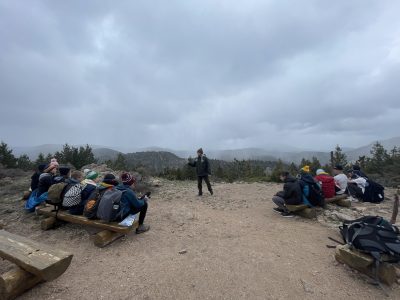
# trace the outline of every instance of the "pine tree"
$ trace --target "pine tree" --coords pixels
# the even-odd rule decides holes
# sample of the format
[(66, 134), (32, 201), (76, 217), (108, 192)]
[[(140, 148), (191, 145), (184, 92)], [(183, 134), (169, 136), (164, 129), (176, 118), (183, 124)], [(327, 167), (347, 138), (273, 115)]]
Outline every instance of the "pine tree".
[(347, 159), (347, 157), (343, 152), (339, 145), (338, 144), (335, 148), (335, 151), (331, 152), (331, 163), (332, 167), (333, 167), (337, 165), (345, 166), (348, 164)]
[(12, 168), (16, 167), (16, 164), (17, 160), (13, 154), (12, 153), (12, 149), (9, 149), (7, 144), (2, 141), (0, 145), (0, 163), (7, 168)]
[(17, 160), (17, 164), (16, 162), (17, 167), (26, 171), (33, 169), (34, 169), (34, 165), (33, 164), (28, 156), (29, 155), (23, 154)]
[(43, 153), (39, 153), (38, 157), (35, 162), (36, 165), (43, 164), (47, 163), (46, 162), (46, 160)]

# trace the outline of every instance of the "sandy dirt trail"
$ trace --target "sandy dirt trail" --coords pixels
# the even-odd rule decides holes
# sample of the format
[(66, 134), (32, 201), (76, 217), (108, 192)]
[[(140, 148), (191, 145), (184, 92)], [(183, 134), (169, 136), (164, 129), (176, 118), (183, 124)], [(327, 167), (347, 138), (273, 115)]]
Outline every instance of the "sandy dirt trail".
[(335, 262), (333, 255), (335, 251), (325, 246), (332, 243), (327, 236), (340, 239), (337, 230), (322, 225), (316, 221), (299, 218), (283, 218), (272, 210), (271, 196), (280, 189), (280, 185), (259, 183), (247, 184), (214, 184), (215, 196), (196, 197), (196, 184), (192, 182), (164, 182), (154, 191), (146, 222), (151, 225), (151, 231), (141, 235), (131, 234), (102, 249), (95, 247), (89, 238), (88, 232), (81, 226), (70, 224), (45, 232), (41, 231), (38, 217), (26, 215), (9, 222), (7, 230), (72, 252), (74, 257), (70, 267), (62, 276), (51, 282), (44, 283), (21, 296), (20, 300), (35, 299), (384, 299), (400, 299), (400, 287), (396, 285), (390, 289), (390, 297), (386, 298), (381, 290), (368, 283), (368, 279)]

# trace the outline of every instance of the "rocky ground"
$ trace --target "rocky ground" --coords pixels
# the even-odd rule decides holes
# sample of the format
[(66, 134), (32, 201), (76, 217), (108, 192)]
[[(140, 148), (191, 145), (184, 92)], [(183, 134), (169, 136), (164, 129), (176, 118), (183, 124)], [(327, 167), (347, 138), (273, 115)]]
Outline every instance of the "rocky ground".
[[(334, 244), (327, 237), (340, 238), (337, 228), (342, 219), (353, 218), (368, 214), (381, 215), (390, 219), (394, 191), (387, 191), (386, 195), (389, 199), (380, 204), (355, 203), (351, 208), (341, 208), (330, 204), (328, 209), (320, 212), (317, 220), (307, 220), (299, 217), (283, 218), (272, 210), (271, 197), (280, 189), (281, 185), (269, 183), (214, 183), (215, 196), (196, 197), (196, 182), (171, 182), (158, 179), (152, 180), (153, 190), (147, 221), (151, 226), (151, 231), (141, 235), (131, 234), (102, 249), (94, 246), (86, 229), (78, 225), (68, 224), (54, 230), (40, 231), (40, 218), (33, 214), (25, 214), (22, 209), (24, 201), (20, 200), (22, 192), (29, 184), (29, 176), (12, 179), (6, 178), (0, 179), (0, 222), (7, 230), (73, 253), (74, 257), (69, 269), (56, 280), (42, 284), (24, 294), (20, 299), (322, 299), (372, 299), (385, 298), (384, 292), (370, 284), (370, 279), (336, 262), (333, 256), (335, 251), (325, 246)], [(400, 299), (400, 286), (396, 284), (389, 289), (389, 299)], [(8, 268), (8, 264), (3, 261), (0, 265), (1, 272)]]

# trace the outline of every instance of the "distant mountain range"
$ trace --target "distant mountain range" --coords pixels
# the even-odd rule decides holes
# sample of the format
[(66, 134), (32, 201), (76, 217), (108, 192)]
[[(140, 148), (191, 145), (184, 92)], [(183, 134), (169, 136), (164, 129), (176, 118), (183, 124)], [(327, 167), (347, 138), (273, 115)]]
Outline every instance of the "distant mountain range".
[[(328, 163), (330, 158), (330, 153), (321, 151), (304, 151), (293, 148), (282, 146), (283, 151), (280, 151), (275, 148), (268, 149), (252, 148), (229, 150), (208, 150), (206, 153), (209, 158), (230, 161), (236, 158), (237, 160), (250, 159), (254, 160), (275, 161), (280, 159), (286, 162), (293, 162), (298, 164), (302, 158), (311, 159), (315, 157), (323, 164)], [(195, 150), (190, 151), (170, 149), (155, 147), (137, 149), (125, 155), (135, 164), (140, 164), (140, 160), (146, 160), (146, 165), (151, 164), (149, 160), (153, 159), (157, 161), (171, 160), (170, 166), (177, 166), (183, 164), (179, 158), (185, 158), (196, 155)], [(13, 147), (13, 155), (18, 156), (26, 153), (32, 160), (36, 159), (39, 153), (47, 154), (62, 150), (63, 145), (51, 144), (29, 147)], [(95, 157), (101, 161), (112, 160), (116, 158), (118, 154), (123, 152), (103, 146), (91, 145)], [(355, 149), (343, 147), (344, 153), (346, 154), (349, 161), (357, 160), (359, 156), (365, 155), (369, 156), (374, 142), (369, 144)], [(386, 150), (391, 150), (396, 146), (400, 147), (400, 136), (389, 139), (380, 141)], [(153, 168), (157, 169), (160, 164), (156, 163)], [(165, 153), (174, 153), (173, 157)], [(151, 155), (145, 155), (146, 152), (151, 152)]]

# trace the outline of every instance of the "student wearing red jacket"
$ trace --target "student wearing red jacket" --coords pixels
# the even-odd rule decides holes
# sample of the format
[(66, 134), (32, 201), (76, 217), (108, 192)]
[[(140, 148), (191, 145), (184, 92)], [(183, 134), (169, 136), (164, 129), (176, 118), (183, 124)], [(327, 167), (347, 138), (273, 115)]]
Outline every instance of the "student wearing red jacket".
[(322, 169), (318, 169), (316, 172), (315, 180), (320, 183), (325, 198), (331, 198), (335, 196), (335, 183), (334, 178), (327, 173)]

